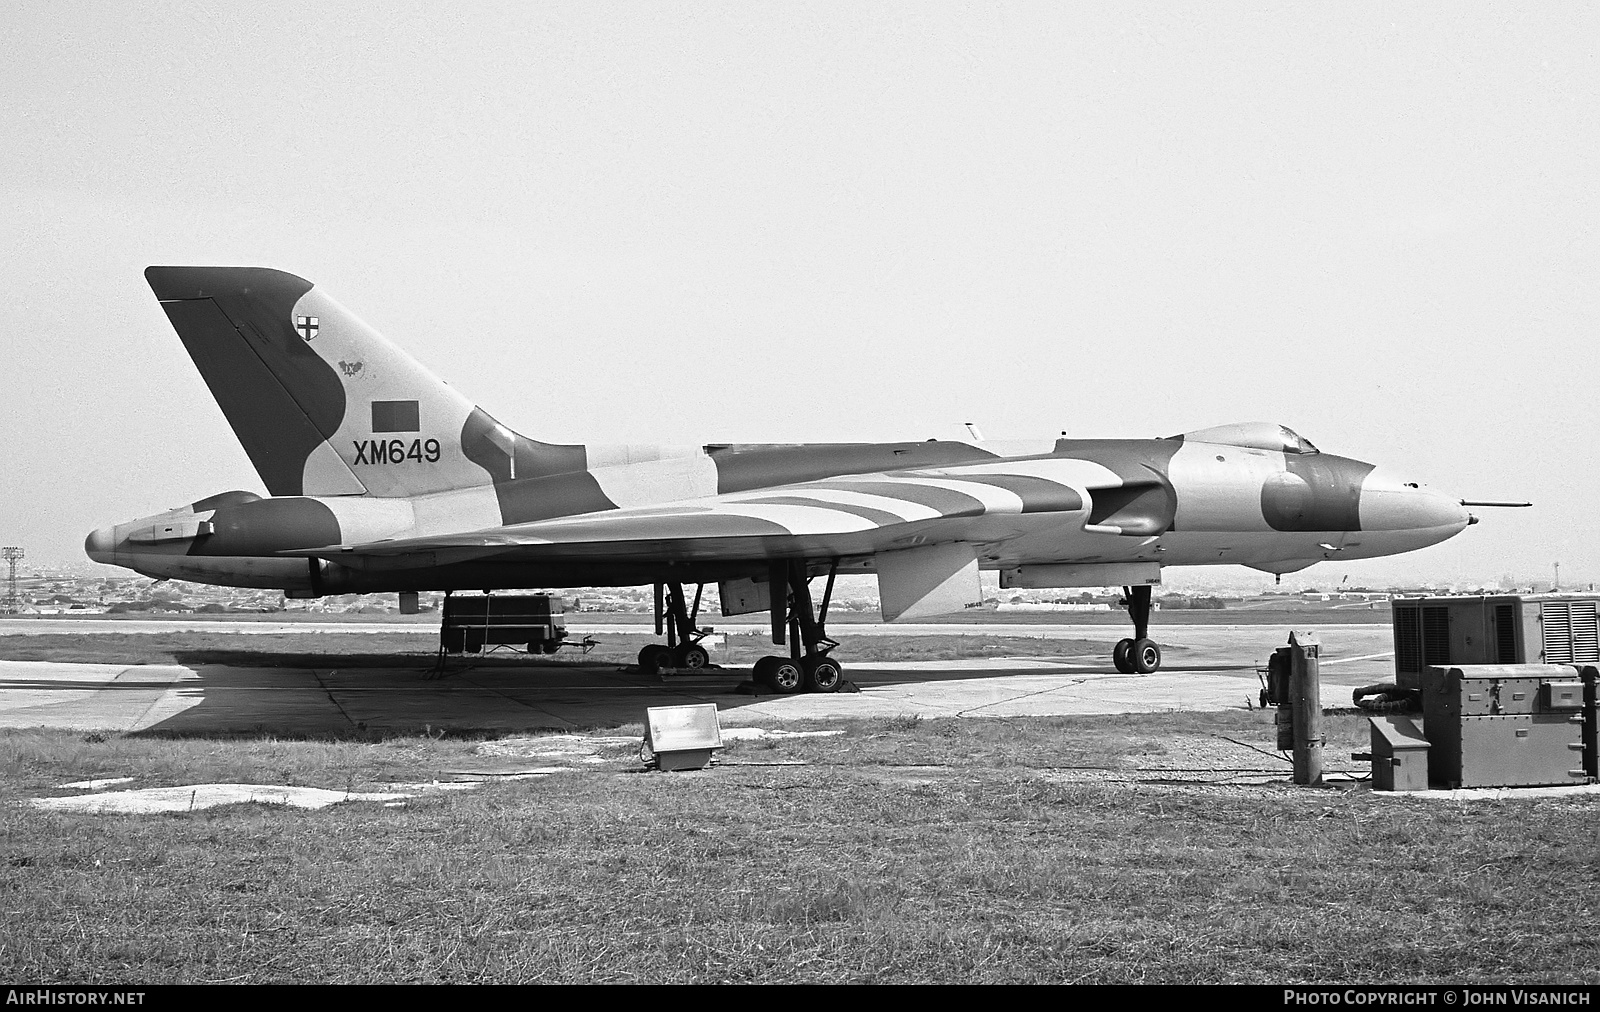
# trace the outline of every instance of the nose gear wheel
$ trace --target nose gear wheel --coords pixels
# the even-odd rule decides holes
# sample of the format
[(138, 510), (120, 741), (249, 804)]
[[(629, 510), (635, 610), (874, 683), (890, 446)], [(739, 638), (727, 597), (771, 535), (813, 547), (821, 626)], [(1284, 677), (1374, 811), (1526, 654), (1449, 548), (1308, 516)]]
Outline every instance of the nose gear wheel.
[(1152, 588), (1146, 585), (1124, 588), (1124, 601), (1134, 625), (1134, 637), (1121, 639), (1114, 647), (1112, 660), (1117, 671), (1127, 674), (1148, 674), (1159, 670), (1162, 660), (1161, 647), (1148, 637), (1149, 618), (1152, 608)]

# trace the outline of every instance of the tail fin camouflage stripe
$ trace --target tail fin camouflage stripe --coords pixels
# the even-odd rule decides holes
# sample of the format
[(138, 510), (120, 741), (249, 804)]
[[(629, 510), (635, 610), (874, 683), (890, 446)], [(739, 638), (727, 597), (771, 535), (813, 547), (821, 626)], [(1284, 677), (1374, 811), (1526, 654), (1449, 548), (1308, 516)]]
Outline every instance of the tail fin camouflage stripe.
[(509, 431), (308, 281), (282, 272), (258, 268), (152, 267), (145, 274), (271, 494), (410, 496), (584, 469), (584, 447), (542, 444)]
[[(466, 420), (461, 430), (460, 440), (466, 456), (490, 473), (497, 485), (510, 481), (581, 472), (587, 467), (585, 446), (542, 443), (508, 430), (480, 408), (476, 408)], [(608, 503), (593, 508), (610, 508)]]
[[(293, 306), (311, 287), (309, 282), (277, 271), (222, 268), (150, 267), (144, 275), (269, 492), (275, 496), (305, 494), (304, 479), (307, 461), (337, 426), (345, 411), (345, 392), (339, 380), (293, 331)], [(354, 476), (345, 471), (345, 484), (361, 490)]]

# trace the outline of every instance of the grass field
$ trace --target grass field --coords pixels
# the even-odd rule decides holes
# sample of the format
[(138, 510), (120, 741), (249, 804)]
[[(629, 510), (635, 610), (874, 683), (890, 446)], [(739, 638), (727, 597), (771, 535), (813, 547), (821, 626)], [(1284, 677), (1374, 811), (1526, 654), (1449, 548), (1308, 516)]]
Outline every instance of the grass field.
[[(77, 793), (58, 785), (91, 777), (136, 776), (135, 787), (223, 781), (300, 784), (360, 791), (429, 778), (473, 755), (480, 742), (419, 737), (375, 743), (129, 738), (50, 732), (0, 733), (0, 973), (12, 979), (146, 983), (182, 981), (1183, 982), (1397, 981), (1596, 982), (1600, 976), (1596, 921), (1596, 802), (1582, 799), (1457, 804), (1375, 796), (1366, 790), (1237, 785), (1226, 772), (1174, 783), (1201, 745), (1229, 739), (1271, 747), (1269, 714), (1235, 713), (1125, 717), (839, 722), (841, 737), (736, 742), (713, 770), (689, 774), (642, 773), (623, 749), (592, 771), (489, 784), (469, 793), (427, 793), (397, 809), (358, 802), (313, 812), (248, 804), (163, 816), (75, 816), (34, 810), (26, 798)], [(1330, 717), (1330, 754), (1365, 744), (1364, 720)], [(1133, 783), (1133, 771), (1171, 768), (1172, 776)], [(1278, 757), (1254, 753), (1261, 769), (1288, 772)]]
[[(304, 740), (0, 731), (0, 974), (15, 980), (106, 983), (229, 982), (1369, 982), (1600, 983), (1600, 943), (1595, 937), (1600, 801), (1586, 798), (1461, 803), (1375, 795), (1362, 786), (1292, 788), (1266, 712), (1114, 717), (831, 721), (841, 736), (734, 742), (705, 773), (644, 773), (630, 746), (601, 747), (602, 763), (534, 779), (490, 781), (469, 792), (422, 791), (400, 808), (360, 802), (314, 811), (250, 804), (161, 815), (84, 815), (38, 810), (29, 799), (78, 795), (66, 782), (132, 776), (120, 789), (234, 782), (382, 792), (482, 761), (483, 738)], [(431, 664), (431, 640), (411, 634), (252, 635), (0, 636), (0, 658), (147, 663), (349, 666)], [(940, 658), (1103, 652), (1103, 644), (983, 634), (850, 638), (851, 656)], [(1330, 768), (1368, 744), (1363, 717), (1328, 716)], [(650, 636), (608, 635), (589, 662), (626, 664)], [(731, 636), (727, 653), (735, 664), (771, 650), (759, 636)], [(522, 658), (493, 656), (472, 663), (515, 666)]]

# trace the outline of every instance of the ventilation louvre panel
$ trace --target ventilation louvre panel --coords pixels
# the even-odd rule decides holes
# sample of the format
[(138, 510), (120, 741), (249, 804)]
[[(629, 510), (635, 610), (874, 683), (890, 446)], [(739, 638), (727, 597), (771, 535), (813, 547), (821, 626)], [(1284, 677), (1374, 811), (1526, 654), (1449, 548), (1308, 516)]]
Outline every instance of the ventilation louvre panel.
[(1600, 661), (1600, 621), (1595, 602), (1572, 602), (1569, 608), (1572, 662), (1583, 663)]
[(1503, 664), (1513, 664), (1518, 662), (1516, 647), (1517, 640), (1515, 623), (1516, 607), (1511, 605), (1496, 605), (1494, 611), (1497, 662)]
[(1422, 669), (1421, 640), (1418, 609), (1396, 607), (1393, 612), (1393, 618), (1396, 648), (1396, 671), (1411, 673), (1420, 673)]
[(1541, 628), (1544, 650), (1544, 662), (1549, 663), (1570, 663), (1573, 659), (1572, 625), (1570, 605), (1564, 602), (1546, 602), (1541, 609)]
[(1430, 667), (1450, 664), (1449, 608), (1442, 606), (1422, 607), (1422, 634), (1424, 663)]

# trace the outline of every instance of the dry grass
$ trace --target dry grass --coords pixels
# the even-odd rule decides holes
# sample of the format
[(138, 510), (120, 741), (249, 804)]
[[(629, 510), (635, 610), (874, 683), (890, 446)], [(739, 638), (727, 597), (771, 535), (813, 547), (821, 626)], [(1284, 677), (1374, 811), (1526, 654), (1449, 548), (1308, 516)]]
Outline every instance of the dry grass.
[[(149, 983), (179, 981), (761, 981), (999, 982), (1590, 981), (1600, 979), (1595, 923), (1596, 805), (1585, 800), (1440, 804), (1348, 790), (1062, 782), (1058, 767), (1152, 763), (1183, 742), (1224, 736), (1270, 745), (1267, 715), (1239, 713), (1101, 718), (848, 722), (843, 737), (738, 743), (720, 766), (701, 774), (636, 774), (620, 761), (587, 772), (487, 785), (476, 793), (427, 795), (401, 809), (355, 804), (313, 812), (244, 805), (165, 817), (79, 816), (39, 812), (21, 802), (72, 779), (133, 774), (142, 786), (229, 779), (371, 789), (396, 780), (424, 779), (471, 753), (474, 742), (412, 738), (375, 743), (90, 739), (61, 732), (0, 733), (0, 973), (13, 979)], [(1333, 718), (1339, 741), (1361, 741), (1358, 719)], [(804, 766), (743, 765), (784, 759)]]

